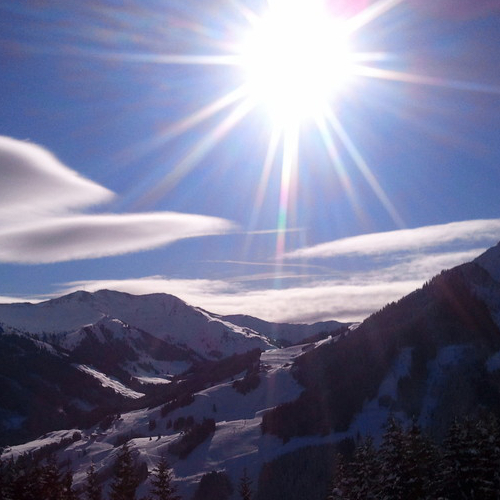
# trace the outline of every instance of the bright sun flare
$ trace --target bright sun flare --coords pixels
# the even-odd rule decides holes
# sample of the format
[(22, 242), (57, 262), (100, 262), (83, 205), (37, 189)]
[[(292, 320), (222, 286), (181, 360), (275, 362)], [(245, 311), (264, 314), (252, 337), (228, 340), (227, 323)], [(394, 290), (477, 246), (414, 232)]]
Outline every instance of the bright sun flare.
[(268, 13), (256, 21), (251, 32), (245, 41), (242, 52), (242, 66), (245, 73), (248, 97), (257, 105), (263, 104), (270, 114), (274, 122), (283, 125), (290, 122), (299, 122), (303, 119), (315, 117), (324, 110), (351, 76), (351, 54), (346, 26), (339, 20), (333, 19), (331, 15), (313, 1), (308, 2), (279, 0), (270, 4)]

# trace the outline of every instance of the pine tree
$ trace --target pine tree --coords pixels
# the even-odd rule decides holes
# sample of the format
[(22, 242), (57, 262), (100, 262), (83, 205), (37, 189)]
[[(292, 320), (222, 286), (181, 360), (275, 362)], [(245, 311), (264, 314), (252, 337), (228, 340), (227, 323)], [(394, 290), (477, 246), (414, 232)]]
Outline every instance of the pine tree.
[(247, 470), (248, 469), (244, 468), (242, 478), (241, 476), (240, 481), (238, 487), (238, 491), (242, 500), (251, 500), (252, 494), (251, 486), (253, 482), (249, 477), (247, 474)]
[(378, 490), (380, 465), (378, 459), (377, 452), (373, 445), (373, 439), (367, 436), (356, 450), (353, 458), (353, 462), (349, 465), (349, 471), (351, 487), (349, 488), (350, 492), (349, 498), (353, 500), (364, 500), (375, 499)]
[(40, 480), (41, 488), (41, 497), (45, 500), (62, 500), (64, 491), (63, 484), (59, 469), (55, 455), (51, 455), (47, 460), (46, 465), (42, 468)]
[(450, 427), (444, 442), (444, 448), (443, 465), (441, 477), (441, 491), (452, 498), (475, 498), (476, 483), (477, 479), (476, 475), (477, 445), (474, 440), (471, 430), (473, 425), (469, 419), (462, 422), (456, 420)]
[(402, 458), (404, 454), (404, 433), (400, 422), (395, 418), (391, 416), (388, 421), (386, 432), (385, 432), (380, 450), (380, 457), (381, 463), (380, 476), (381, 498), (400, 499), (404, 499), (403, 490), (403, 467)]
[(115, 463), (115, 469), (114, 478), (111, 487), (110, 500), (136, 500), (135, 493), (138, 486), (138, 481), (135, 470), (132, 455), (127, 443), (124, 443), (118, 456)]
[(71, 470), (67, 470), (62, 479), (62, 489), (61, 500), (77, 500), (78, 496), (77, 492), (73, 488), (73, 475)]
[(151, 492), (154, 500), (180, 500), (180, 497), (174, 493), (176, 493), (176, 487), (172, 483), (173, 478), (171, 469), (170, 468), (167, 459), (162, 454), (162, 456), (156, 467), (153, 469), (151, 481), (152, 487)]
[(38, 500), (43, 497), (42, 483), (43, 469), (42, 467), (35, 463), (30, 455), (20, 455), (15, 462), (13, 474), (12, 496), (14, 500)]
[(87, 471), (87, 477), (84, 492), (85, 490), (86, 500), (102, 500), (102, 487), (98, 483), (97, 474), (95, 469), (95, 465), (92, 461), (91, 465)]
[(497, 500), (499, 496), (500, 486), (500, 430), (497, 418), (492, 415), (490, 415), (476, 422), (475, 431), (477, 447), (476, 473), (480, 480), (478, 487), (479, 497), (484, 500)]
[(344, 457), (338, 453), (335, 464), (335, 472), (329, 489), (329, 493), (326, 500), (336, 500), (349, 499), (352, 486), (352, 482), (348, 472)]
[(14, 493), (14, 486), (16, 478), (16, 470), (14, 462), (12, 458), (9, 460), (0, 460), (0, 498), (3, 500), (15, 500)]
[(414, 499), (437, 498), (437, 474), (440, 469), (437, 448), (423, 435), (420, 427), (414, 419), (408, 431), (404, 434), (403, 451), (401, 472), (403, 481), (402, 485), (404, 498), (409, 499)]

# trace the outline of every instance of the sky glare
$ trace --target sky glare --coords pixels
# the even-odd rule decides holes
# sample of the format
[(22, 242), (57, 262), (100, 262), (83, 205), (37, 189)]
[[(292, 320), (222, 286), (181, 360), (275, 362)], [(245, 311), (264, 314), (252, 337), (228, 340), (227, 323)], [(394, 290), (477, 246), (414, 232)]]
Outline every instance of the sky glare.
[(500, 240), (500, 8), (494, 0), (354, 0), (266, 0), (220, 0), (190, 4), (177, 0), (3, 2), (0, 8), (0, 302), (46, 299), (79, 289), (94, 290), (109, 288), (135, 293), (166, 292), (219, 314), (244, 313), (275, 321), (360, 320), (387, 303), (417, 288), (439, 271), (472, 259)]

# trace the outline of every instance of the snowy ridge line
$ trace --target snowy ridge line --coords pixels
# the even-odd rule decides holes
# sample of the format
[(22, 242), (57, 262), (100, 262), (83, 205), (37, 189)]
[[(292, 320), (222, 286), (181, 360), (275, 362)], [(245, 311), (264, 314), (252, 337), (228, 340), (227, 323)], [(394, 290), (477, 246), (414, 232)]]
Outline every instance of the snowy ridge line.
[(144, 393), (140, 393), (129, 388), (120, 382), (86, 365), (80, 364), (72, 365), (81, 371), (86, 373), (92, 376), (101, 382), (102, 387), (108, 387), (112, 389), (117, 393), (129, 398), (134, 399), (138, 399), (144, 396)]

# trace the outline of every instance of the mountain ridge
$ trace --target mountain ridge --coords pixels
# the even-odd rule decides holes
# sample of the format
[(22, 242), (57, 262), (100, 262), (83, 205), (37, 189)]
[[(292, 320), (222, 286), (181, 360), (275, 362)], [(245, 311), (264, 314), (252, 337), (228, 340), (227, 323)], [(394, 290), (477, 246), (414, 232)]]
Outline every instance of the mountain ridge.
[[(39, 449), (42, 442), (57, 445), (68, 432), (80, 431), (82, 440), (61, 447), (57, 454), (61, 459), (71, 457), (74, 461), (76, 484), (81, 484), (91, 461), (97, 458), (108, 467), (119, 443), (128, 442), (138, 463), (152, 469), (151, 458), (166, 453), (172, 466), (176, 484), (184, 498), (190, 498), (198, 482), (213, 470), (223, 470), (235, 485), (244, 468), (255, 482), (269, 461), (292, 481), (297, 475), (293, 468), (300, 450), (323, 450), (314, 455), (325, 460), (367, 434), (380, 441), (388, 417), (392, 415), (407, 424), (415, 421), (428, 433), (440, 441), (454, 419), (491, 413), (500, 417), (500, 281), (496, 277), (500, 267), (500, 245), (496, 245), (472, 261), (441, 272), (420, 288), (371, 315), (354, 328), (338, 330), (324, 339), (285, 348), (256, 351), (201, 366), (172, 379), (167, 391), (154, 393), (153, 404), (111, 417), (105, 430), (99, 425), (49, 433), (44, 439), (10, 448), (3, 454), (6, 458)], [(186, 450), (184, 422), (198, 423), (212, 419), (215, 427), (207, 439), (189, 448), (188, 454), (176, 455), (178, 449)], [(309, 472), (301, 471), (300, 481), (317, 482), (312, 463)], [(147, 492), (147, 479), (140, 487), (140, 494)], [(290, 500), (300, 500), (291, 487)], [(322, 496), (311, 496), (309, 500), (321, 500)], [(273, 481), (267, 475), (262, 481)]]

